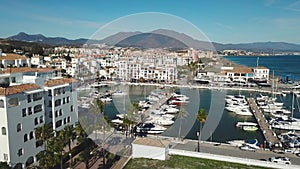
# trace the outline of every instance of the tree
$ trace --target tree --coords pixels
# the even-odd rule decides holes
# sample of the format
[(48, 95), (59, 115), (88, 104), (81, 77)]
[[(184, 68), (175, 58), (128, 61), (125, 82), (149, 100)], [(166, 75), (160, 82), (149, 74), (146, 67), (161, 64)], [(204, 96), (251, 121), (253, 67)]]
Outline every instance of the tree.
[(66, 139), (65, 142), (66, 145), (68, 145), (69, 152), (71, 149), (71, 142), (73, 142), (75, 138), (75, 135), (73, 126), (68, 125), (66, 126), (65, 126), (64, 130), (61, 131)]
[(188, 113), (186, 110), (182, 108), (182, 110), (181, 108), (178, 114), (179, 119), (180, 117), (180, 122), (178, 134), (178, 139), (180, 140), (181, 139), (181, 135), (182, 121), (184, 117), (187, 117)]
[(44, 145), (46, 150), (47, 150), (47, 140), (53, 136), (53, 130), (51, 126), (47, 124), (45, 124), (40, 127), (35, 128), (35, 135), (36, 139), (43, 142), (44, 143), (46, 144)]
[(79, 155), (80, 162), (81, 161), (85, 163), (85, 165), (86, 169), (89, 169), (89, 160), (91, 157), (90, 150), (92, 149), (90, 147), (86, 147)]
[(9, 164), (8, 166), (7, 162), (0, 162), (0, 168), (3, 169), (10, 169)]
[(200, 150), (200, 144), (199, 142), (201, 138), (201, 134), (202, 124), (203, 123), (206, 121), (207, 115), (207, 111), (206, 113), (205, 109), (202, 108), (198, 111), (197, 116), (198, 117), (196, 117), (199, 122), (200, 122), (200, 126), (198, 138), (198, 153)]
[[(76, 124), (75, 129), (74, 128), (77, 137), (77, 141), (81, 143), (84, 141), (87, 136), (87, 134), (85, 130), (84, 130), (82, 126), (87, 126), (84, 128), (88, 130), (92, 127), (89, 127), (88, 123), (87, 125), (88, 122), (86, 117), (82, 117), (81, 119), (80, 117), (80, 122)], [(85, 124), (80, 124), (83, 123)], [(89, 130), (88, 132), (90, 132)]]

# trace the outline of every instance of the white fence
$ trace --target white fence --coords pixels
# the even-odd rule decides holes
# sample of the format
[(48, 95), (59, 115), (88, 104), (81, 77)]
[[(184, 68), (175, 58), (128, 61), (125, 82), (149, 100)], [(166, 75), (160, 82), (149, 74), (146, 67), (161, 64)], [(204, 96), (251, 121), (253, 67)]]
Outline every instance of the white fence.
[(211, 154), (207, 153), (195, 152), (182, 150), (174, 149), (169, 149), (169, 155), (177, 155), (193, 157), (207, 159), (221, 161), (236, 163), (238, 163), (246, 165), (257, 166), (270, 168), (287, 169), (295, 169), (300, 168), (300, 166), (296, 165), (291, 165), (279, 164), (267, 161), (262, 161), (251, 159), (242, 158), (227, 156)]

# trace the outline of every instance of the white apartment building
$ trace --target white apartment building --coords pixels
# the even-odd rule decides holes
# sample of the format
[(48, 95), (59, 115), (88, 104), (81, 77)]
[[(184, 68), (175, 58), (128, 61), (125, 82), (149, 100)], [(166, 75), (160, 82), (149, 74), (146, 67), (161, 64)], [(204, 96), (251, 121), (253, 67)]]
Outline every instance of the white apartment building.
[(255, 68), (253, 68), (254, 76), (254, 78), (259, 79), (267, 79), (268, 81), (269, 77), (269, 69), (261, 66)]
[(118, 61), (116, 72), (117, 78), (121, 80), (122, 81), (134, 81), (138, 80), (142, 78), (145, 80), (150, 81), (155, 81), (166, 82), (171, 83), (177, 79), (177, 69), (175, 64), (167, 63), (163, 59), (163, 58), (159, 59), (157, 58), (153, 60), (149, 59), (147, 62), (147, 58), (139, 61), (135, 59), (126, 59)]
[(10, 54), (2, 53), (1, 51), (0, 60), (1, 68), (12, 67), (17, 67), (28, 66), (32, 65), (30, 63), (30, 59), (24, 56), (23, 56), (16, 54)]
[(1, 146), (0, 151), (0, 161), (6, 162), (11, 166), (17, 168), (24, 168), (37, 160), (36, 155), (43, 150), (43, 146), (35, 139), (35, 129), (46, 123), (51, 125), (56, 132), (62, 129), (67, 125), (73, 125), (78, 121), (77, 96), (73, 86), (74, 80), (70, 79), (55, 77), (55, 72), (53, 69), (35, 68), (21, 67), (23, 68), (9, 68), (0, 72), (0, 126), (1, 130), (0, 137), (0, 142)]

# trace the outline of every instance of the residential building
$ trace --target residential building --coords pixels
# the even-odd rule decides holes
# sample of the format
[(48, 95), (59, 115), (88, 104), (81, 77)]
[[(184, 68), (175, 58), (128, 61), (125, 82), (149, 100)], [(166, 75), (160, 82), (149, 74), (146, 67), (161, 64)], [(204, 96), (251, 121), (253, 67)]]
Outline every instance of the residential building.
[(0, 71), (0, 123), (1, 132), (0, 137), (0, 143), (2, 148), (0, 150), (0, 161), (7, 162), (10, 166), (18, 168), (24, 168), (32, 163), (37, 161), (36, 156), (45, 147), (35, 138), (35, 128), (42, 126), (44, 124), (50, 124), (54, 131), (60, 131), (67, 125), (73, 125), (78, 121), (77, 96), (76, 92), (73, 87), (74, 83), (73, 79), (62, 78), (57, 76), (56, 70), (52, 69), (22, 67), (20, 68), (8, 68)]

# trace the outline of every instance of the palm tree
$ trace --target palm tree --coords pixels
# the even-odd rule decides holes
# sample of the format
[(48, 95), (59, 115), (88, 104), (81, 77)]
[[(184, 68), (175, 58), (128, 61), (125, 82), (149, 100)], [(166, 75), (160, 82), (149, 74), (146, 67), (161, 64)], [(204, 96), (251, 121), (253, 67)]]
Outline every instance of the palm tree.
[(69, 152), (71, 149), (71, 142), (73, 142), (75, 138), (75, 135), (73, 126), (68, 125), (66, 126), (65, 126), (64, 130), (61, 131), (63, 134), (66, 140), (65, 139), (65, 144), (68, 145)]
[(36, 139), (43, 142), (44, 144), (45, 142), (45, 148), (47, 151), (47, 140), (53, 136), (53, 130), (51, 126), (47, 124), (45, 124), (40, 127), (35, 128), (35, 135)]
[(54, 157), (54, 153), (51, 152), (47, 150), (42, 150), (44, 151), (41, 151), (36, 155), (39, 162), (39, 166), (43, 169), (48, 169), (54, 167), (57, 163), (57, 162)]
[(81, 161), (85, 163), (85, 168), (88, 169), (89, 169), (89, 160), (91, 157), (90, 151), (90, 147), (88, 147), (84, 149), (79, 155), (80, 162)]
[(184, 117), (187, 117), (188, 113), (186, 110), (182, 108), (182, 110), (181, 108), (178, 114), (179, 119), (180, 117), (180, 122), (178, 134), (178, 139), (180, 140), (181, 139), (181, 135), (182, 121)]
[(198, 138), (198, 153), (200, 150), (200, 142), (201, 136), (202, 122), (203, 124), (206, 120), (207, 116), (207, 111), (206, 113), (205, 109), (202, 108), (198, 111), (197, 116), (198, 117), (196, 117), (199, 122), (200, 122), (200, 126)]
[[(89, 109), (89, 113), (90, 111), (93, 115), (94, 113), (95, 118), (94, 119), (94, 130), (98, 131), (97, 130), (97, 129), (99, 126), (97, 125), (98, 121), (98, 116), (103, 112), (104, 108), (104, 104), (101, 100), (97, 99), (95, 99), (92, 103)], [(95, 140), (97, 140), (97, 131), (95, 134)]]

